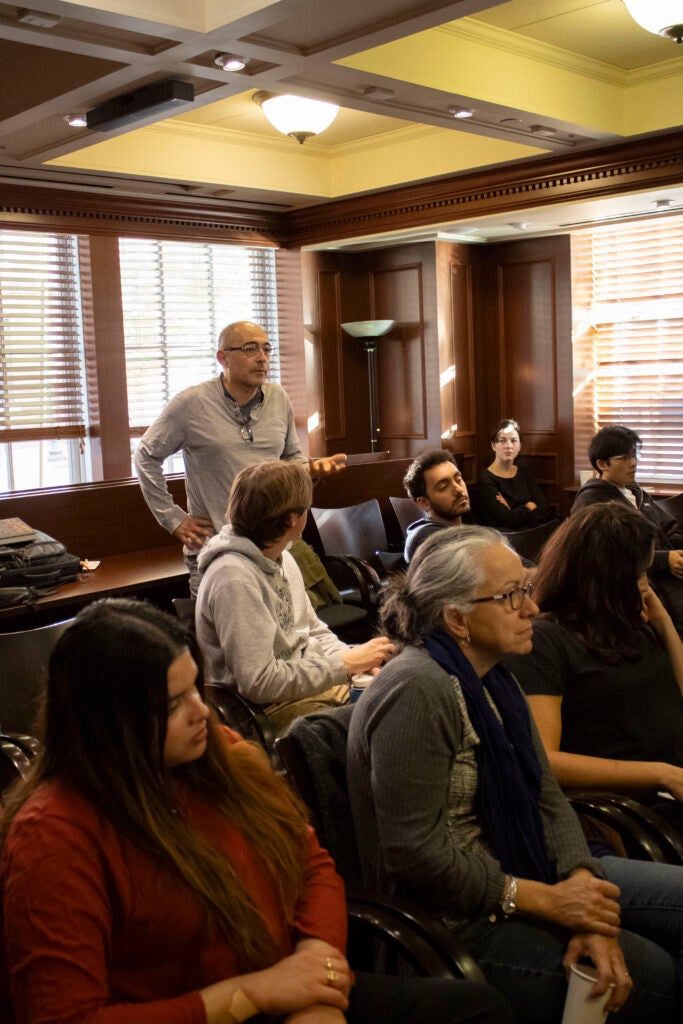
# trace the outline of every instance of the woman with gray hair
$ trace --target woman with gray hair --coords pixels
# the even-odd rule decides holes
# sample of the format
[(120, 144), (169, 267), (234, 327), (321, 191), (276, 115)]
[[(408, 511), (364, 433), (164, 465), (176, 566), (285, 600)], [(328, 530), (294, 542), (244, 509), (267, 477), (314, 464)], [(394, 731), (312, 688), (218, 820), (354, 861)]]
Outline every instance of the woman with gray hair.
[[(562, 1014), (568, 965), (589, 958), (598, 970), (594, 995), (610, 991), (607, 1006), (625, 1022), (671, 1022), (681, 1019), (675, 1002), (676, 966), (673, 954), (655, 943), (659, 938), (677, 952), (683, 925), (680, 902), (670, 892), (682, 884), (681, 869), (639, 862), (623, 888), (605, 879), (599, 862), (591, 857), (577, 819), (552, 776), (519, 685), (499, 661), (510, 654), (527, 654), (532, 648), (532, 621), (538, 610), (531, 597), (531, 584), (518, 556), (496, 530), (466, 526), (441, 530), (420, 547), (405, 576), (395, 580), (381, 612), (385, 632), (402, 648), (356, 705), (349, 731), (348, 784), (365, 884), (376, 890), (412, 896), (445, 920), (463, 939), (491, 983), (507, 996), (520, 1024), (558, 1024)], [(662, 925), (665, 908), (669, 911), (668, 931)], [(619, 930), (622, 923), (643, 934)], [(643, 910), (644, 896), (652, 913)]]

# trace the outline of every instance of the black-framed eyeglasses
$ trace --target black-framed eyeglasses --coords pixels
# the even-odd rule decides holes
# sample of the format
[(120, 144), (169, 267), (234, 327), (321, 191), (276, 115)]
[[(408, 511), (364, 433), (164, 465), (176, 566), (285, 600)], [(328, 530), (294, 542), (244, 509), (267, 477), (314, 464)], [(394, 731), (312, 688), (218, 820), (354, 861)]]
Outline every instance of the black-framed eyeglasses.
[(533, 584), (530, 579), (522, 587), (516, 588), (506, 593), (473, 599), (473, 603), (481, 603), (497, 601), (508, 601), (510, 610), (515, 611), (520, 610), (524, 602), (526, 596), (532, 597)]
[(633, 450), (627, 454), (617, 455), (611, 456), (608, 461), (629, 461), (633, 460), (637, 461), (639, 456), (637, 450)]
[(247, 342), (240, 346), (224, 348), (222, 351), (240, 351), (246, 354), (254, 354), (260, 350), (267, 356), (271, 355), (274, 350), (274, 346), (270, 343)]

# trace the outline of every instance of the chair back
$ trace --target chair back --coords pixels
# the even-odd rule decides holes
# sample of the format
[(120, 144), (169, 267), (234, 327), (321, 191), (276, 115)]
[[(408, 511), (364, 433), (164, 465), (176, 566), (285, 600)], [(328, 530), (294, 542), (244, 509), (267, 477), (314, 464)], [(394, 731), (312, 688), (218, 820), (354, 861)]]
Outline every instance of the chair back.
[(2, 669), (0, 688), (0, 729), (4, 732), (32, 734), (39, 701), (45, 687), (49, 659), (57, 640), (73, 620), (66, 620), (61, 622), (23, 631), (0, 634), (0, 662)]
[(554, 519), (546, 523), (528, 529), (515, 531), (503, 531), (507, 540), (520, 556), (532, 562), (537, 562), (540, 556), (543, 547), (551, 535), (560, 524), (560, 519)]
[(215, 712), (221, 723), (230, 727), (240, 734), (243, 738), (252, 740), (257, 743), (270, 755), (272, 752), (274, 740), (274, 731), (267, 717), (259, 705), (254, 704), (241, 695), (234, 686), (230, 686), (224, 683), (206, 682), (204, 688), (205, 700)]
[(410, 525), (420, 519), (425, 519), (425, 513), (413, 499), (409, 497), (398, 497), (390, 496), (389, 500), (397, 519), (405, 539), (407, 530)]
[(676, 520), (683, 533), (683, 492), (673, 496), (665, 498), (657, 499), (657, 505), (664, 509), (671, 516)]
[(196, 598), (172, 598), (172, 606), (175, 613), (184, 626), (194, 635), (196, 631), (195, 622)]
[(313, 507), (311, 511), (326, 555), (353, 555), (367, 559), (373, 559), (377, 550), (387, 550), (389, 545), (378, 499), (371, 499), (359, 504), (342, 508), (321, 509)]
[(341, 707), (298, 718), (290, 726), (286, 734), (275, 740), (275, 750), (290, 780), (309, 810), (314, 827), (322, 845), (331, 853), (340, 874), (348, 885), (360, 886), (361, 872), (346, 781), (346, 748), (352, 705)]

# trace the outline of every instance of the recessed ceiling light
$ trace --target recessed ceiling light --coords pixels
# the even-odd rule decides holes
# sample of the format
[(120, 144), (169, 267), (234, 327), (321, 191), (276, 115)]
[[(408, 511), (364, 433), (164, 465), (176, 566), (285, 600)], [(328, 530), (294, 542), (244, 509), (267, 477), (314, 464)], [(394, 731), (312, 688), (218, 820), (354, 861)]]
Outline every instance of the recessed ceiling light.
[(368, 86), (363, 88), (362, 95), (367, 98), (379, 101), (387, 100), (395, 96), (395, 91), (388, 88), (377, 86)]
[(69, 126), (76, 128), (82, 128), (87, 126), (86, 113), (73, 113), (64, 116), (63, 119)]
[(656, 210), (664, 210), (669, 208), (674, 205), (674, 200), (666, 198), (664, 199), (659, 199), (653, 202), (653, 204)]
[(448, 113), (454, 117), (458, 119), (467, 119), (473, 116), (474, 111), (471, 109), (470, 109), (457, 106), (448, 108)]
[(528, 230), (531, 226), (531, 224), (527, 222), (510, 222), (507, 226), (516, 230), (523, 231)]
[(250, 58), (224, 53), (218, 53), (213, 60), (215, 64), (227, 72), (238, 72), (244, 70)]

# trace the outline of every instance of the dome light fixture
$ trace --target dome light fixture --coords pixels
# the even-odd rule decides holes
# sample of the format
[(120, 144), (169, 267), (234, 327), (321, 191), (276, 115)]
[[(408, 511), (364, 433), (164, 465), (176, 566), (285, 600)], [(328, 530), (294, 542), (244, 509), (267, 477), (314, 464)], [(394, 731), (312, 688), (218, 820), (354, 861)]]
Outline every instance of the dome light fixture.
[(249, 58), (221, 52), (216, 54), (214, 61), (215, 64), (227, 72), (239, 72), (243, 70), (249, 62)]
[(79, 113), (71, 113), (64, 116), (63, 119), (70, 127), (79, 128), (87, 127), (87, 120), (86, 115), (83, 111)]
[(278, 95), (262, 90), (255, 93), (252, 98), (260, 106), (268, 121), (277, 130), (303, 144), (307, 139), (320, 133), (330, 126), (339, 112), (339, 106), (331, 103), (297, 96), (290, 94)]
[(473, 109), (465, 108), (460, 106), (448, 107), (448, 113), (455, 118), (464, 120), (472, 117), (474, 113)]
[(683, 21), (681, 0), (623, 0), (631, 16), (643, 29), (670, 39), (679, 44), (683, 43)]

